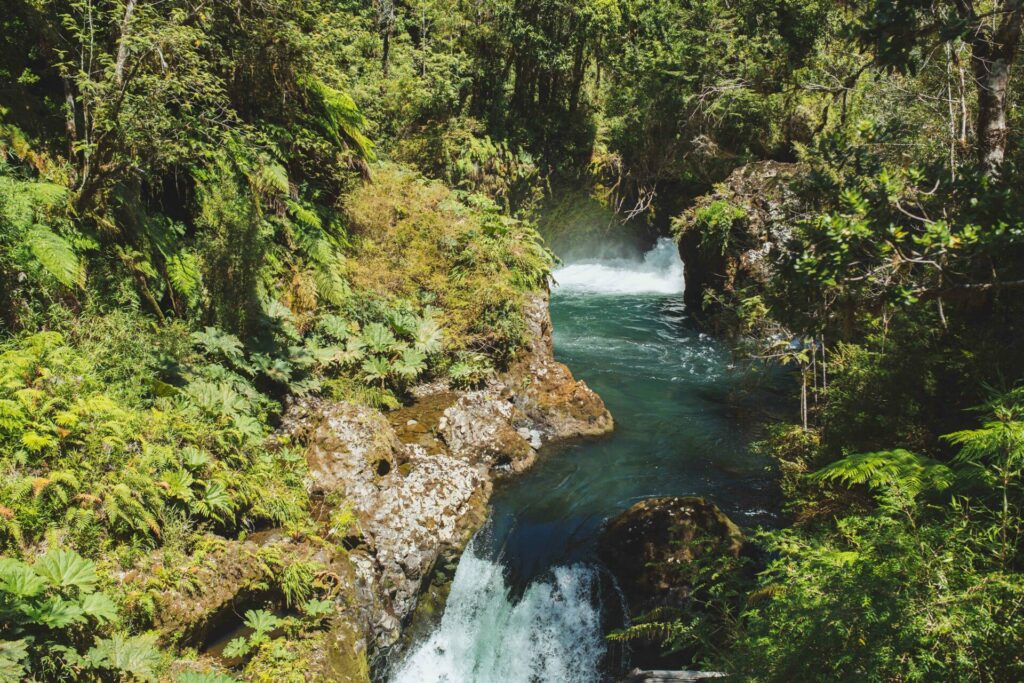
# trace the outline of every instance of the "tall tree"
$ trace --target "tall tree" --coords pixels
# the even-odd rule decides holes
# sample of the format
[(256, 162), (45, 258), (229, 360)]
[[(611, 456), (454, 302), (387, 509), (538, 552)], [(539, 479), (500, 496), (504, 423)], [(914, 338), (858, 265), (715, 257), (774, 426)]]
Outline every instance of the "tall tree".
[(1007, 119), (1010, 78), (1019, 45), (1022, 23), (1022, 0), (948, 0), (934, 4), (923, 0), (872, 0), (864, 19), (862, 37), (873, 47), (880, 62), (888, 67), (910, 71), (925, 58), (925, 49), (937, 39), (941, 41), (960, 40), (970, 46), (973, 78), (975, 86), (977, 112), (975, 149), (980, 167), (985, 176), (997, 175), (1003, 163), (1010, 136)]

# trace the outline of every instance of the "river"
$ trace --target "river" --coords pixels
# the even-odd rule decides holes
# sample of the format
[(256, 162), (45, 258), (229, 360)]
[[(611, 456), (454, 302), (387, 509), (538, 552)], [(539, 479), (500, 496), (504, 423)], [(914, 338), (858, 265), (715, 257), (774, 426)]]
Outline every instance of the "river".
[(772, 521), (775, 494), (768, 463), (749, 451), (750, 434), (740, 416), (751, 377), (733, 368), (729, 353), (720, 343), (697, 330), (682, 305), (683, 268), (672, 241), (662, 240), (642, 258), (593, 260), (570, 263), (557, 270), (551, 303), (556, 357), (600, 394), (616, 419), (616, 432), (608, 438), (578, 443), (543, 454), (536, 467), (496, 490), (490, 524), (474, 539), (458, 564), (445, 612), (434, 632), (411, 648), (389, 679), (394, 683), (592, 683), (607, 679), (612, 665), (623, 666), (621, 652), (610, 658), (603, 634), (622, 623), (620, 602), (613, 583), (595, 558), (595, 543), (602, 523), (643, 498), (660, 495), (703, 495), (719, 505), (743, 527)]

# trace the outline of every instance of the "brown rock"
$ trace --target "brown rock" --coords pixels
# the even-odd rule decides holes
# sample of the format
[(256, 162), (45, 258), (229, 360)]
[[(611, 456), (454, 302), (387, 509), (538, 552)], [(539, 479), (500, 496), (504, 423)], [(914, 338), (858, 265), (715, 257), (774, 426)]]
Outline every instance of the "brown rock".
[(662, 497), (641, 501), (611, 521), (602, 534), (599, 547), (601, 557), (617, 579), (633, 614), (641, 614), (659, 606), (679, 606), (686, 598), (690, 589), (680, 579), (679, 566), (691, 561), (703, 553), (712, 552), (739, 556), (744, 547), (743, 535), (737, 526), (717, 507), (698, 497)]
[(543, 442), (552, 442), (582, 437), (600, 436), (614, 430), (614, 421), (600, 397), (583, 382), (575, 379), (568, 368), (554, 359), (551, 332), (552, 327), (547, 295), (535, 295), (528, 301), (525, 312), (532, 340), (530, 348), (518, 358), (503, 380), (506, 391), (521, 414), (527, 418), (529, 428), (537, 430)]

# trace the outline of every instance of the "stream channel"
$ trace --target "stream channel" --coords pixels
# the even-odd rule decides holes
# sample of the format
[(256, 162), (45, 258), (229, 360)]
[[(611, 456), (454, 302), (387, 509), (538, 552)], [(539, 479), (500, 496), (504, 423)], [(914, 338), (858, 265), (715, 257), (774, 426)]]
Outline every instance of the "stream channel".
[(672, 242), (664, 238), (642, 257), (586, 260), (565, 264), (556, 273), (551, 302), (556, 357), (601, 395), (617, 422), (613, 435), (545, 452), (532, 470), (501, 485), (494, 494), (490, 522), (473, 540), (458, 564), (444, 614), (433, 632), (412, 645), (391, 669), (390, 683), (593, 683), (606, 680), (627, 665), (628, 654), (608, 647), (604, 634), (623, 624), (623, 608), (613, 580), (596, 559), (596, 542), (603, 523), (645, 497), (668, 495), (701, 495), (718, 505), (743, 528), (771, 523), (777, 500), (769, 463), (750, 452), (752, 403), (749, 373), (734, 368), (727, 348), (695, 327), (683, 306), (683, 266)]

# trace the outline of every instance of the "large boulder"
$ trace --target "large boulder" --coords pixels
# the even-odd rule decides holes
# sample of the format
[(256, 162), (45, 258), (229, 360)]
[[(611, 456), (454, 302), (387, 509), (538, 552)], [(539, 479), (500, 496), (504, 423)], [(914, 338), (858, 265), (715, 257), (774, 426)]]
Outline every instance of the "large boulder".
[(540, 445), (539, 436), (531, 442), (529, 429), (521, 431), (514, 426), (523, 420), (514, 405), (494, 392), (474, 391), (464, 395), (445, 411), (438, 424), (438, 431), (452, 454), (468, 462), (482, 464), (498, 472), (520, 472), (530, 467), (536, 459), (536, 450)]
[(422, 584), (442, 552), (462, 547), (483, 519), (491, 485), (485, 465), (446, 453), (429, 453), (422, 445), (402, 443), (388, 419), (375, 410), (347, 403), (322, 403), (308, 418), (315, 423), (305, 428), (311, 492), (341, 501), (356, 516), (361, 545), (352, 553), (366, 622), (376, 645), (389, 645), (397, 639), (402, 621), (411, 612)]
[(737, 558), (745, 548), (741, 530), (716, 506), (699, 497), (662, 497), (643, 500), (612, 520), (604, 530), (600, 539), (599, 552), (602, 559), (618, 580), (632, 614), (639, 615), (658, 607), (677, 607), (683, 605), (691, 589), (681, 578), (680, 567), (706, 553), (727, 554)]

